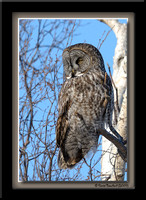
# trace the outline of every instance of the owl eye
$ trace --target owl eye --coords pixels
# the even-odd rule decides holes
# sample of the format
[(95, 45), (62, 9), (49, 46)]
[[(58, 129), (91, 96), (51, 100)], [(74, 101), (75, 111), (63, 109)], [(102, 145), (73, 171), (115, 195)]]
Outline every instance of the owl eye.
[(83, 60), (80, 56), (76, 61), (77, 66), (78, 65), (81, 65), (83, 61)]

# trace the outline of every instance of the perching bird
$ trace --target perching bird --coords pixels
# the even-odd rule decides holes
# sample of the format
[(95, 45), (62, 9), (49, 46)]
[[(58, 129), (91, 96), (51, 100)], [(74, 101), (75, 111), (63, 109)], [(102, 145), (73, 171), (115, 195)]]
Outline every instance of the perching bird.
[(109, 125), (111, 128), (110, 121), (112, 117), (113, 105), (114, 100), (112, 84), (110, 79), (106, 72), (103, 59), (99, 51), (93, 46), (89, 44), (83, 43), (78, 43), (80, 44), (73, 45), (67, 48), (63, 51), (63, 59), (64, 71), (66, 79), (60, 91), (58, 100), (59, 114), (56, 127), (56, 138), (57, 146), (59, 147), (58, 162), (59, 167), (63, 169), (70, 168), (74, 167), (90, 150), (94, 150), (97, 148), (99, 135), (98, 129), (104, 127), (105, 124)]

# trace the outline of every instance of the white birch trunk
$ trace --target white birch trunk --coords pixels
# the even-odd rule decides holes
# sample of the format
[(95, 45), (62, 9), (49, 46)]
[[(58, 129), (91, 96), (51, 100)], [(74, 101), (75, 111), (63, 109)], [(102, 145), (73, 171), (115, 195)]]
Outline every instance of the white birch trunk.
[[(121, 24), (118, 20), (112, 19), (102, 19), (100, 21), (106, 24), (111, 28), (113, 28), (113, 30), (116, 36), (117, 40), (117, 45), (115, 49), (114, 61), (113, 68), (113, 75), (112, 77), (118, 91), (118, 102), (120, 110), (119, 114), (118, 115), (118, 120), (116, 125), (114, 126), (118, 133), (125, 139), (127, 138), (127, 24)], [(113, 144), (104, 137), (102, 135), (102, 147), (103, 155), (101, 161), (101, 178), (102, 180), (115, 181), (122, 181), (124, 180), (125, 168), (125, 163), (121, 157), (120, 157), (114, 144)], [(116, 93), (114, 88), (114, 101), (116, 101)], [(113, 115), (113, 124), (114, 122), (114, 113)], [(109, 131), (110, 132), (108, 128), (107, 131)]]

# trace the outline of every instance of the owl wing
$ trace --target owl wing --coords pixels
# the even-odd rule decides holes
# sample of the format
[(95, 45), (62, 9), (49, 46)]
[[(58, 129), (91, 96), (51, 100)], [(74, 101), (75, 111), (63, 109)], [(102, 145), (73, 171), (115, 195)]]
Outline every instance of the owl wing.
[(105, 73), (104, 80), (102, 80), (102, 85), (104, 89), (104, 97), (102, 101), (100, 107), (101, 105), (103, 109), (103, 113), (102, 115), (104, 118), (107, 109), (107, 105), (110, 104), (111, 100), (112, 85), (110, 77), (108, 76), (106, 72)]
[(68, 116), (68, 111), (70, 103), (68, 100), (65, 105), (64, 103), (64, 107), (62, 107), (62, 111), (58, 118), (57, 122), (56, 131), (56, 141), (58, 146), (61, 146), (62, 145), (65, 138), (66, 134), (69, 129)]
[(56, 138), (57, 146), (61, 147), (64, 143), (65, 137), (66, 139), (66, 134), (69, 130), (69, 129), (68, 112), (70, 108), (72, 103), (71, 98), (70, 99), (68, 94), (67, 96), (66, 90), (67, 91), (64, 85), (63, 84), (62, 89), (59, 96), (59, 116), (57, 121), (56, 130)]

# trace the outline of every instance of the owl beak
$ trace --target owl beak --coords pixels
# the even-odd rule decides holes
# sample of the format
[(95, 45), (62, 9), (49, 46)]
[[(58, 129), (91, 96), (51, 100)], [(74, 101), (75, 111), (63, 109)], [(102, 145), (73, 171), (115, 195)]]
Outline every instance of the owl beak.
[(75, 77), (75, 71), (76, 70), (72, 69), (72, 77)]

